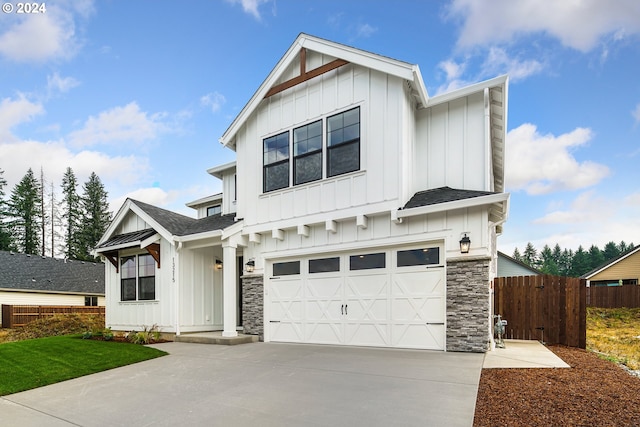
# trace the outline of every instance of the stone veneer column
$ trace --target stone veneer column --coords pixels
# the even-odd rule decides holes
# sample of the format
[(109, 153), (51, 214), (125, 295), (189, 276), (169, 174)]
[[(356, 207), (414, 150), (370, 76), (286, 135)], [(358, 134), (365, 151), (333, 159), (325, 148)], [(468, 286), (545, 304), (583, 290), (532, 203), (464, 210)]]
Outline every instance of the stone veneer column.
[(263, 322), (264, 316), (264, 275), (248, 274), (241, 277), (242, 287), (242, 308), (243, 334), (258, 335), (260, 341), (264, 341), (264, 326)]
[(490, 288), (489, 275), (491, 258), (471, 258), (468, 259), (447, 260), (447, 351), (476, 352), (487, 352), (490, 348)]

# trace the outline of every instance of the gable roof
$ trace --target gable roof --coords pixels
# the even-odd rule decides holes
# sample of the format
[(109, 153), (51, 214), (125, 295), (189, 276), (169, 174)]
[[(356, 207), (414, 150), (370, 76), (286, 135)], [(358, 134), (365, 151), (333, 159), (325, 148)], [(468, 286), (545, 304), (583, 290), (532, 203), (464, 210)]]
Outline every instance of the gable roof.
[(22, 291), (35, 292), (96, 295), (105, 295), (105, 276), (104, 263), (74, 260), (60, 259), (4, 251), (0, 251), (0, 290)]
[[(96, 246), (97, 252), (104, 252), (105, 249), (128, 244), (138, 243), (150, 238), (155, 234), (159, 234), (170, 242), (176, 237), (186, 236), (224, 229), (236, 223), (234, 214), (223, 215), (219, 214), (197, 219), (142, 202), (131, 199), (127, 199), (117, 214), (107, 230)], [(133, 232), (114, 235), (116, 228), (130, 210), (141, 217), (151, 228)]]
[(274, 86), (285, 71), (297, 59), (301, 49), (306, 49), (379, 71), (405, 79), (410, 86), (413, 94), (421, 105), (426, 105), (428, 101), (428, 95), (418, 66), (327, 40), (301, 33), (273, 69), (219, 140), (224, 145), (233, 148), (235, 144), (235, 135), (244, 123), (253, 113), (270, 89)]
[(640, 251), (640, 245), (637, 246), (613, 259), (606, 262), (597, 267), (581, 276), (581, 278), (589, 280), (596, 275), (606, 269), (607, 269), (634, 254)]

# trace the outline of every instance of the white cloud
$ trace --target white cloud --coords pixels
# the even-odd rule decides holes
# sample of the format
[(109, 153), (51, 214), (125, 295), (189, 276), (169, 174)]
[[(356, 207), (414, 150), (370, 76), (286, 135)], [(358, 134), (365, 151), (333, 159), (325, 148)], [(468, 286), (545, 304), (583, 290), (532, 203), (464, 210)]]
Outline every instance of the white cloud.
[(200, 101), (202, 106), (209, 107), (211, 108), (212, 112), (216, 113), (220, 110), (222, 106), (226, 103), (226, 98), (221, 94), (217, 92), (209, 93), (201, 97)]
[(366, 24), (361, 24), (357, 26), (356, 31), (356, 37), (361, 38), (367, 38), (374, 34), (378, 30), (377, 28), (365, 23)]
[(638, 104), (637, 104), (635, 108), (631, 113), (636, 123), (640, 123), (640, 103)]
[(68, 149), (63, 141), (40, 142), (36, 141), (21, 141), (13, 143), (0, 144), (0, 159), (2, 159), (9, 190), (22, 178), (29, 168), (38, 171), (43, 167), (47, 179), (57, 185), (61, 182), (62, 176), (67, 167), (71, 167), (78, 178), (79, 182), (84, 182), (92, 172), (96, 173), (104, 183), (108, 182), (117, 185), (127, 186), (135, 184), (148, 174), (150, 167), (147, 159), (135, 156), (110, 156), (102, 152), (84, 150), (79, 152), (73, 152)]
[(270, 0), (227, 0), (227, 2), (233, 5), (238, 4), (242, 6), (244, 12), (249, 14), (253, 16), (256, 20), (260, 21), (262, 19), (261, 15), (259, 11), (259, 6), (268, 2)]
[(640, 33), (640, 3), (636, 0), (620, 0), (598, 1), (594, 0), (576, 1), (505, 0), (453, 0), (448, 11), (451, 17), (464, 19), (463, 25), (458, 44), (463, 47), (468, 47), (487, 44), (512, 42), (515, 38), (532, 33), (546, 33), (560, 40), (563, 45), (585, 52), (597, 46), (602, 38), (611, 35), (613, 40), (619, 40), (627, 35)]
[(0, 101), (0, 140), (11, 141), (16, 139), (11, 134), (10, 130), (17, 125), (23, 123), (31, 121), (35, 116), (45, 113), (42, 104), (29, 101), (24, 95), (19, 94), (17, 99), (5, 98)]
[(72, 89), (80, 84), (80, 82), (72, 77), (62, 77), (56, 72), (52, 75), (47, 75), (47, 92), (49, 96), (51, 96), (57, 93), (65, 93)]
[(510, 81), (517, 81), (541, 72), (544, 68), (543, 64), (537, 60), (521, 60), (510, 57), (504, 49), (496, 47), (490, 48), (486, 59), (482, 66), (482, 72), (483, 76), (494, 76), (498, 74), (509, 74)]
[(165, 206), (171, 201), (171, 197), (169, 193), (162, 189), (157, 187), (153, 187), (149, 188), (140, 188), (129, 192), (113, 199), (109, 202), (111, 210), (116, 213), (128, 198), (129, 198), (156, 206)]
[(593, 186), (609, 174), (609, 169), (604, 165), (589, 161), (578, 162), (572, 154), (572, 150), (586, 144), (592, 137), (591, 129), (584, 128), (577, 128), (569, 133), (556, 136), (550, 134), (544, 135), (539, 134), (535, 125), (531, 124), (524, 124), (510, 131), (507, 136), (506, 155), (506, 185), (511, 190), (524, 190), (529, 194), (544, 194), (564, 190), (574, 190)]
[(75, 146), (86, 146), (103, 143), (122, 142), (140, 142), (154, 138), (168, 127), (161, 121), (165, 117), (164, 113), (149, 114), (140, 110), (139, 106), (134, 101), (123, 107), (115, 107), (109, 110), (101, 112), (97, 117), (90, 116), (82, 129), (72, 132), (69, 136), (70, 142)]
[(543, 217), (533, 220), (534, 224), (575, 224), (600, 220), (604, 220), (608, 215), (605, 209), (594, 209), (594, 206), (605, 206), (607, 201), (600, 197), (596, 197), (594, 191), (589, 191), (581, 194), (572, 202), (569, 209), (565, 210), (555, 210), (547, 214)]

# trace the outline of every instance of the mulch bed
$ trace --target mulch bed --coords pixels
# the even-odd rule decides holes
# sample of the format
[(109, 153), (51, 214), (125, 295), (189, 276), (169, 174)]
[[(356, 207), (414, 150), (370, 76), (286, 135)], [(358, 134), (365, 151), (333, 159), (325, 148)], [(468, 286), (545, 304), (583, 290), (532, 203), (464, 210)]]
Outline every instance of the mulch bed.
[(572, 367), (570, 368), (524, 369), (486, 369), (482, 371), (475, 411), (474, 426), (625, 426), (640, 426), (640, 378), (633, 376), (617, 365), (599, 358), (596, 354), (580, 349), (558, 346), (549, 346), (551, 350)]

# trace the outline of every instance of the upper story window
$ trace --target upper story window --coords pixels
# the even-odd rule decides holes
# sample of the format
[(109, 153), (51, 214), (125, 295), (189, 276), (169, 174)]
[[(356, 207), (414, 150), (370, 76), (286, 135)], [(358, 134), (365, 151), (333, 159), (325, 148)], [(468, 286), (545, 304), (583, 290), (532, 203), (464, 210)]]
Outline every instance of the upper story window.
[(279, 189), (284, 188), (289, 186), (289, 131), (264, 139), (263, 144), (264, 164), (263, 175), (264, 191), (266, 192)]
[(331, 177), (360, 169), (360, 107), (332, 116), (327, 119), (327, 176)]
[(321, 179), (322, 177), (322, 119), (313, 123), (294, 129), (293, 133), (294, 163), (294, 185), (301, 184)]
[(121, 292), (121, 301), (151, 300), (155, 300), (155, 261), (150, 254), (133, 255), (120, 258)]
[[(263, 140), (263, 191), (267, 192), (289, 187), (292, 181), (294, 186), (318, 180), (360, 170), (360, 107), (356, 107), (338, 114), (292, 129), (293, 138), (291, 142), (289, 131), (267, 138)], [(290, 152), (293, 152), (293, 162), (290, 161)]]
[(213, 215), (220, 214), (221, 212), (221, 205), (213, 205), (215, 206), (208, 207), (207, 210), (207, 216), (211, 216)]

